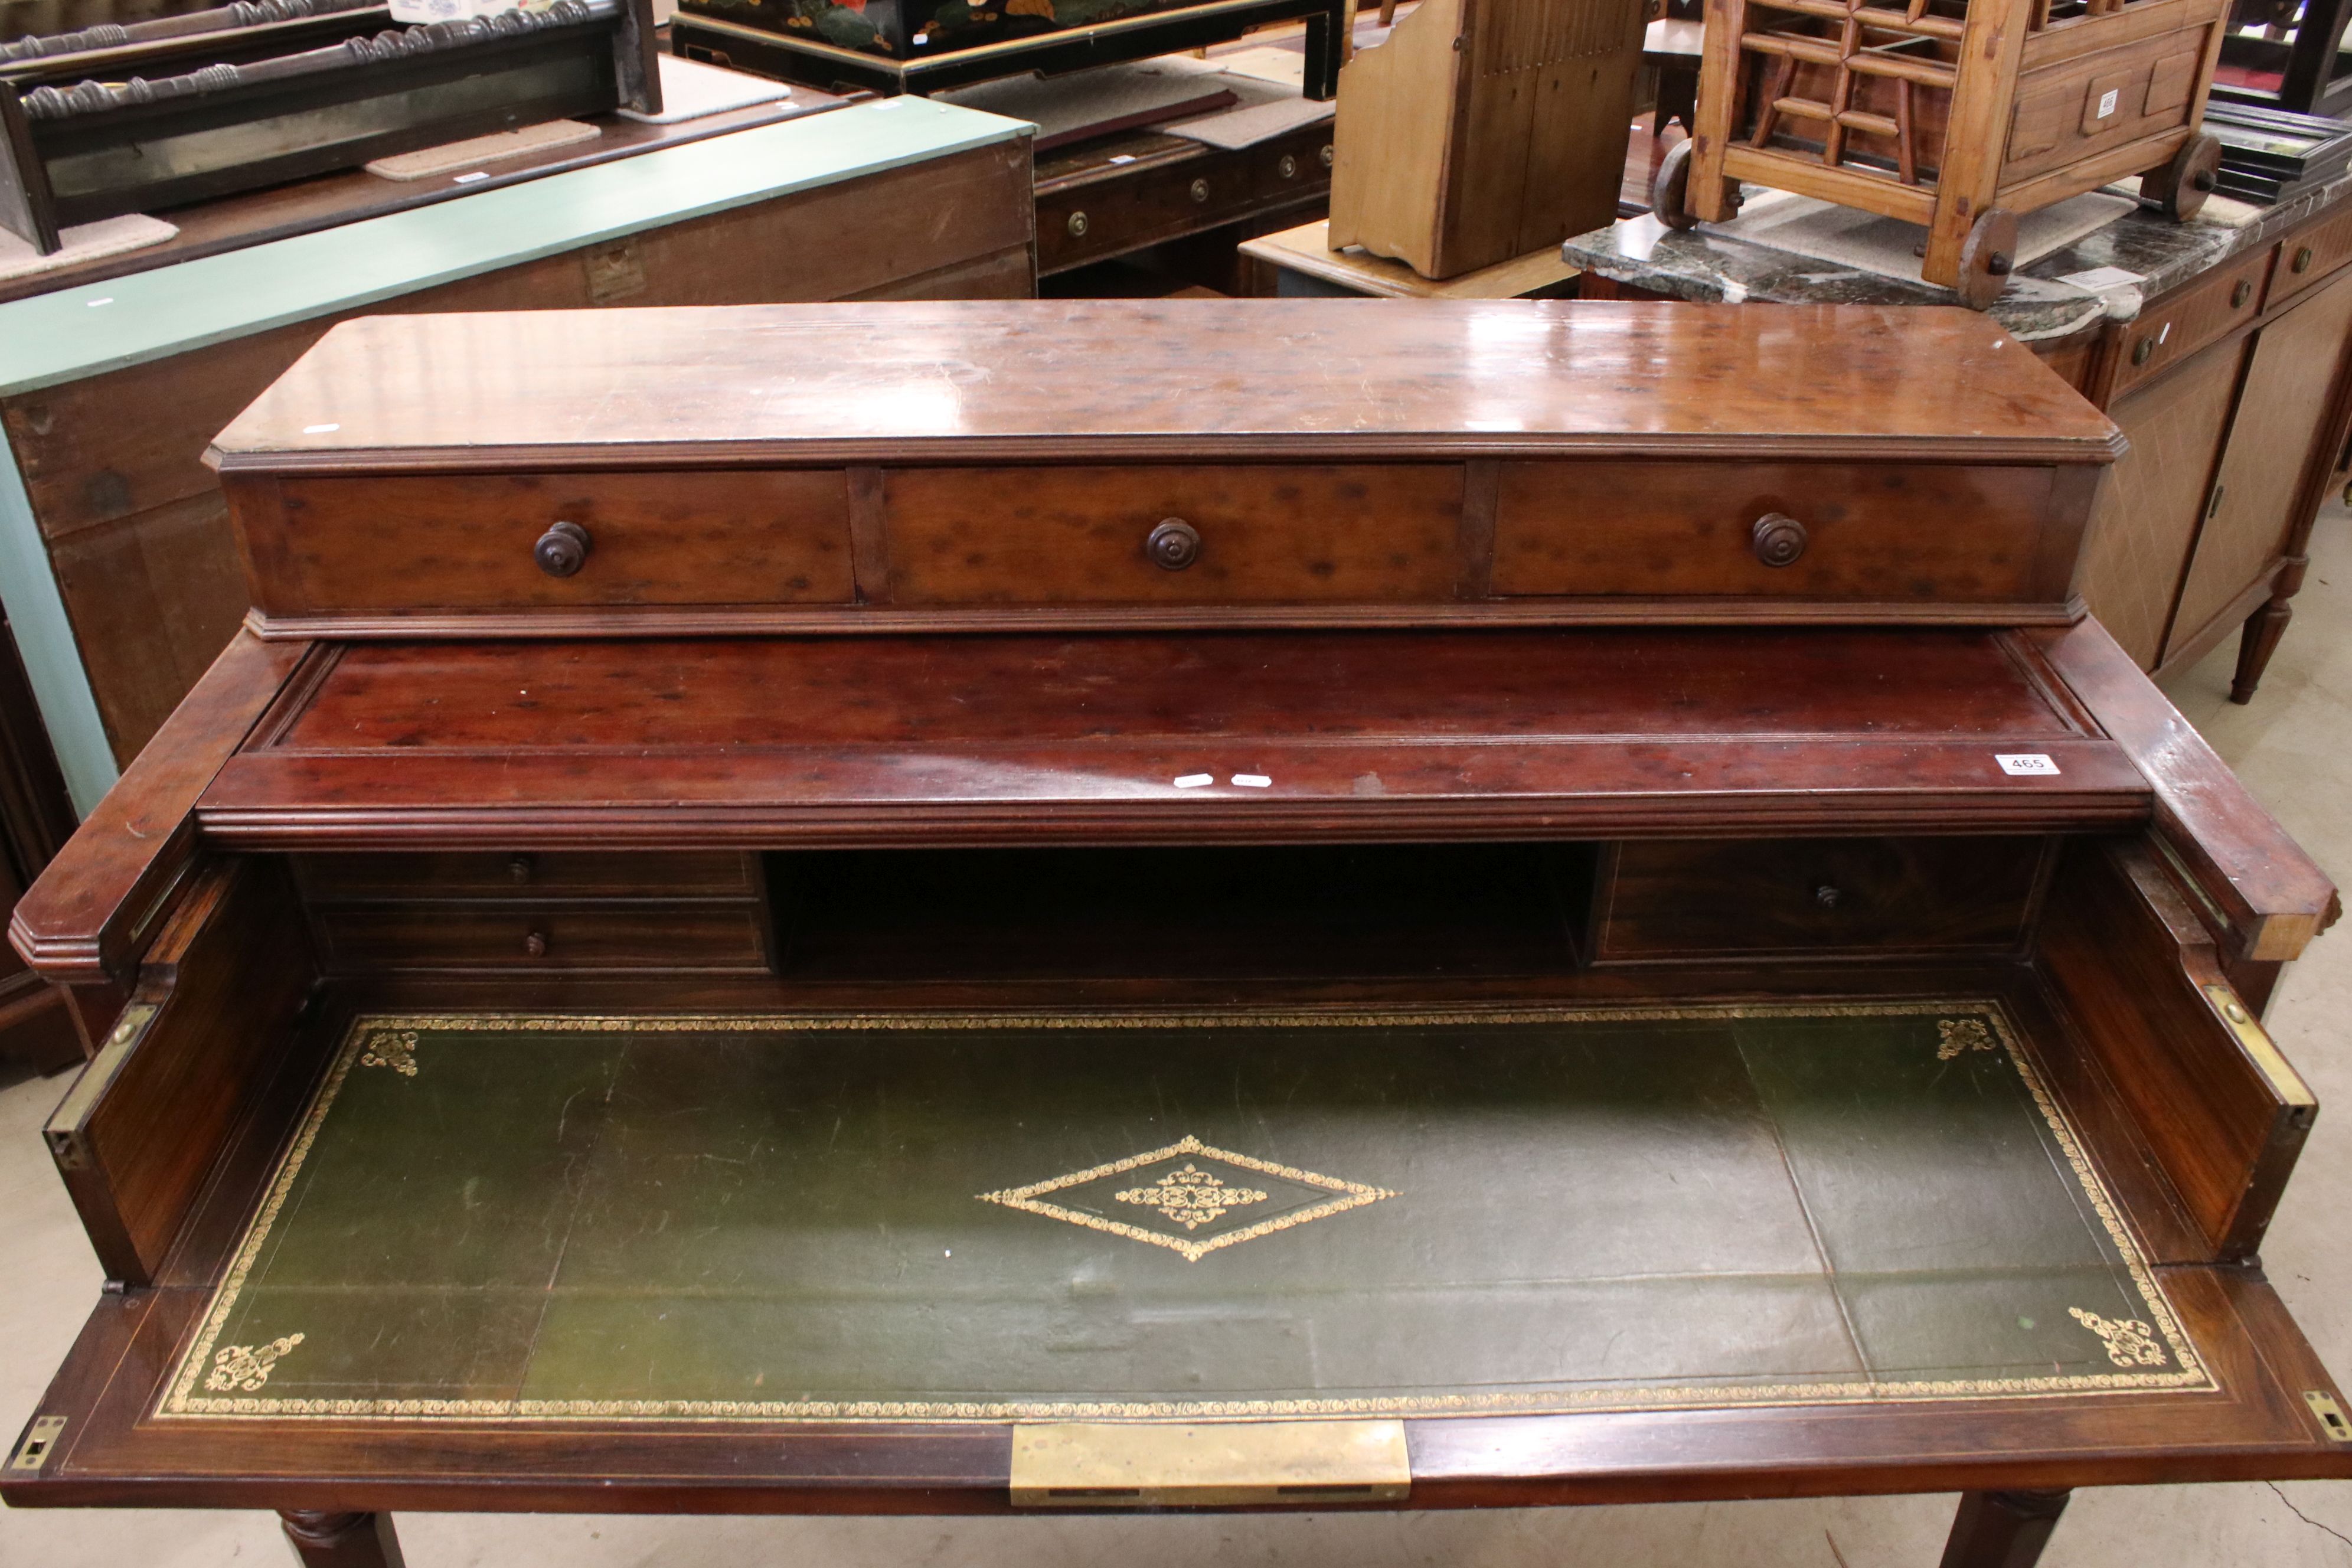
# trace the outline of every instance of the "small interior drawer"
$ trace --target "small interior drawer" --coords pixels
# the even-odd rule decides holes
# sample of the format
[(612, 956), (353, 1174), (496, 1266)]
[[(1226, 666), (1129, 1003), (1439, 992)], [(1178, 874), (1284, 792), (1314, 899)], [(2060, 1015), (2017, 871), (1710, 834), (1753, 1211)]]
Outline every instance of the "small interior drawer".
[(519, 608), (642, 605), (844, 604), (854, 599), (845, 478), (839, 470), (570, 473), (286, 479), (274, 496), (232, 483), (232, 503), (248, 552), (260, 607), (278, 616), (327, 611)]
[(769, 969), (769, 946), (761, 905), (744, 903), (646, 903), (618, 907), (522, 906), (427, 903), (330, 908), (314, 911), (314, 923), (327, 970), (341, 973), (414, 970), (707, 972), (752, 973)]
[(2263, 307), (2264, 285), (2274, 252), (2263, 247), (2147, 309), (2123, 332), (2112, 392), (2116, 395), (2162, 371), (2257, 316)]
[(2030, 468), (1599, 461), (1505, 463), (1498, 485), (1492, 587), (1497, 595), (1738, 595), (1921, 602), (1995, 602), (2063, 598), (2064, 584), (2038, 582), (2035, 559), (2054, 484), (2052, 469)]
[(323, 852), (289, 858), (307, 899), (321, 903), (405, 900), (668, 897), (755, 897), (761, 885), (755, 858), (737, 852), (624, 852), (558, 851)]
[(2352, 212), (2347, 212), (2290, 236), (2279, 246), (2267, 303), (2273, 307), (2319, 282), (2352, 258)]
[(2022, 942), (2049, 842), (2039, 837), (1950, 837), (1625, 842), (1604, 857), (1596, 894), (1595, 960), (1604, 963), (1745, 952), (1873, 952), (1906, 950), (2009, 951)]
[(898, 605), (970, 603), (1424, 602), (1452, 597), (1458, 574), (1462, 471), (1455, 465), (1388, 465), (1093, 467), (1039, 469), (945, 468), (895, 471), (886, 477), (890, 594)]

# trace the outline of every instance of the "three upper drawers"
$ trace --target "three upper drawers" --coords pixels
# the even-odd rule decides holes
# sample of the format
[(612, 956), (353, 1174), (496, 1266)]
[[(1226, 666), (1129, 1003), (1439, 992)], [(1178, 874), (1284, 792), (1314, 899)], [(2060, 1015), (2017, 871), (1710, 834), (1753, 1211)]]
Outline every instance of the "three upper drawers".
[[(2115, 428), (2023, 348), (1969, 312), (1911, 309), (1748, 311), (1658, 305), (1278, 300), (893, 305), (887, 334), (861, 306), (372, 319), (339, 326), (215, 444), (264, 634), (380, 636), (788, 630), (1052, 624), (1418, 624), (1592, 619), (2063, 620), (2095, 478), (2120, 447)], [(438, 401), (408, 400), (387, 365), (436, 388)]]

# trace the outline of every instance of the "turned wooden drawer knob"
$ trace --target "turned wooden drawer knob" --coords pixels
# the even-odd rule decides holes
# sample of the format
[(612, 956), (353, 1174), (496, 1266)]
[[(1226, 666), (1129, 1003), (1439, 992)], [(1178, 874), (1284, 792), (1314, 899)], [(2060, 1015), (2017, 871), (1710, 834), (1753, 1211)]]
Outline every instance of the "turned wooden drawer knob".
[(1833, 885), (1822, 884), (1813, 890), (1813, 900), (1820, 908), (1826, 910), (1836, 908), (1843, 900), (1842, 890)]
[(560, 521), (551, 525), (534, 546), (534, 557), (541, 569), (551, 577), (564, 578), (577, 574), (584, 564), (592, 547), (591, 536), (586, 529), (573, 522)]
[(1171, 518), (1163, 521), (1152, 530), (1146, 542), (1147, 553), (1153, 563), (1164, 570), (1176, 571), (1188, 567), (1198, 558), (1201, 543), (1200, 532), (1181, 519)]
[(534, 867), (533, 858), (528, 853), (517, 853), (509, 858), (507, 868), (510, 880), (518, 884), (528, 883), (531, 878)]
[(1790, 566), (1803, 555), (1809, 542), (1808, 531), (1802, 523), (1782, 513), (1768, 512), (1757, 520), (1751, 529), (1751, 544), (1757, 559), (1767, 567), (1777, 568)]
[(523, 943), (524, 952), (529, 957), (537, 958), (545, 956), (549, 948), (548, 939), (543, 932), (534, 930), (526, 934)]

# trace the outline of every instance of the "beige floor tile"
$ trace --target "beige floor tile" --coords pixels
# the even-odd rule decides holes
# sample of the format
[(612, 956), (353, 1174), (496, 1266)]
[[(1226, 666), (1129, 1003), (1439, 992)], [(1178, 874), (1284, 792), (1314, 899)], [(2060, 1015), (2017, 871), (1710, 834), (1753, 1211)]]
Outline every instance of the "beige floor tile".
[[(1043, 1520), (775, 1520), (406, 1515), (400, 1525), (413, 1568), (652, 1568), (675, 1564), (824, 1564), (828, 1568), (1175, 1568), (1213, 1563), (1258, 1568), (1932, 1568), (1950, 1515), (1948, 1496), (1410, 1515)], [(2171, 683), (2170, 694), (2282, 821), (2341, 880), (2352, 881), (2352, 521), (2337, 510), (2322, 519), (2311, 579), (2263, 689), (2248, 708), (2226, 701), (2233, 644)], [(2343, 1220), (2352, 1205), (2352, 921), (2344, 922), (2295, 967), (2271, 1016), (2276, 1036), (2336, 1113), (2320, 1120), (2265, 1248), (2269, 1274), (2331, 1368), (2352, 1376), (2352, 1257)], [(2079, 1493), (2042, 1562), (2053, 1568), (2352, 1568), (2352, 1482), (2102, 1489)], [(70, 1342), (100, 1284), (99, 1273), (36, 1135), (64, 1079), (0, 1089), (0, 1261), (13, 1285), (0, 1299), (0, 1426), (12, 1433)], [(174, 1568), (291, 1561), (269, 1517), (250, 1513), (0, 1510), (0, 1568)]]

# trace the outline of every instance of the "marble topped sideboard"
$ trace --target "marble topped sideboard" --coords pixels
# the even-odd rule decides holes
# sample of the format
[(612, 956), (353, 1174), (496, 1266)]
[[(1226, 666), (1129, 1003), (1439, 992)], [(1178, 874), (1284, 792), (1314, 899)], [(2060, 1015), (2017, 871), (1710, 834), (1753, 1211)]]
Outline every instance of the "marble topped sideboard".
[[(2021, 267), (1989, 319), (2037, 353), (2117, 420), (2134, 447), (2105, 480), (2076, 591), (2144, 668), (2160, 675), (2195, 661), (2235, 631), (2242, 634), (2233, 698), (2250, 700), (2286, 626), (2307, 564), (2307, 542), (2321, 500), (2352, 479), (2352, 175), (2265, 209), (2214, 197), (2196, 218), (2178, 225), (2145, 209), (2126, 215)], [(1563, 258), (1584, 272), (1584, 298), (1670, 298), (1731, 304), (1951, 304), (1950, 291), (1766, 246), (1706, 226), (1676, 233), (1645, 214), (1567, 241)], [(2137, 276), (2097, 288), (2069, 280), (2104, 269)]]

